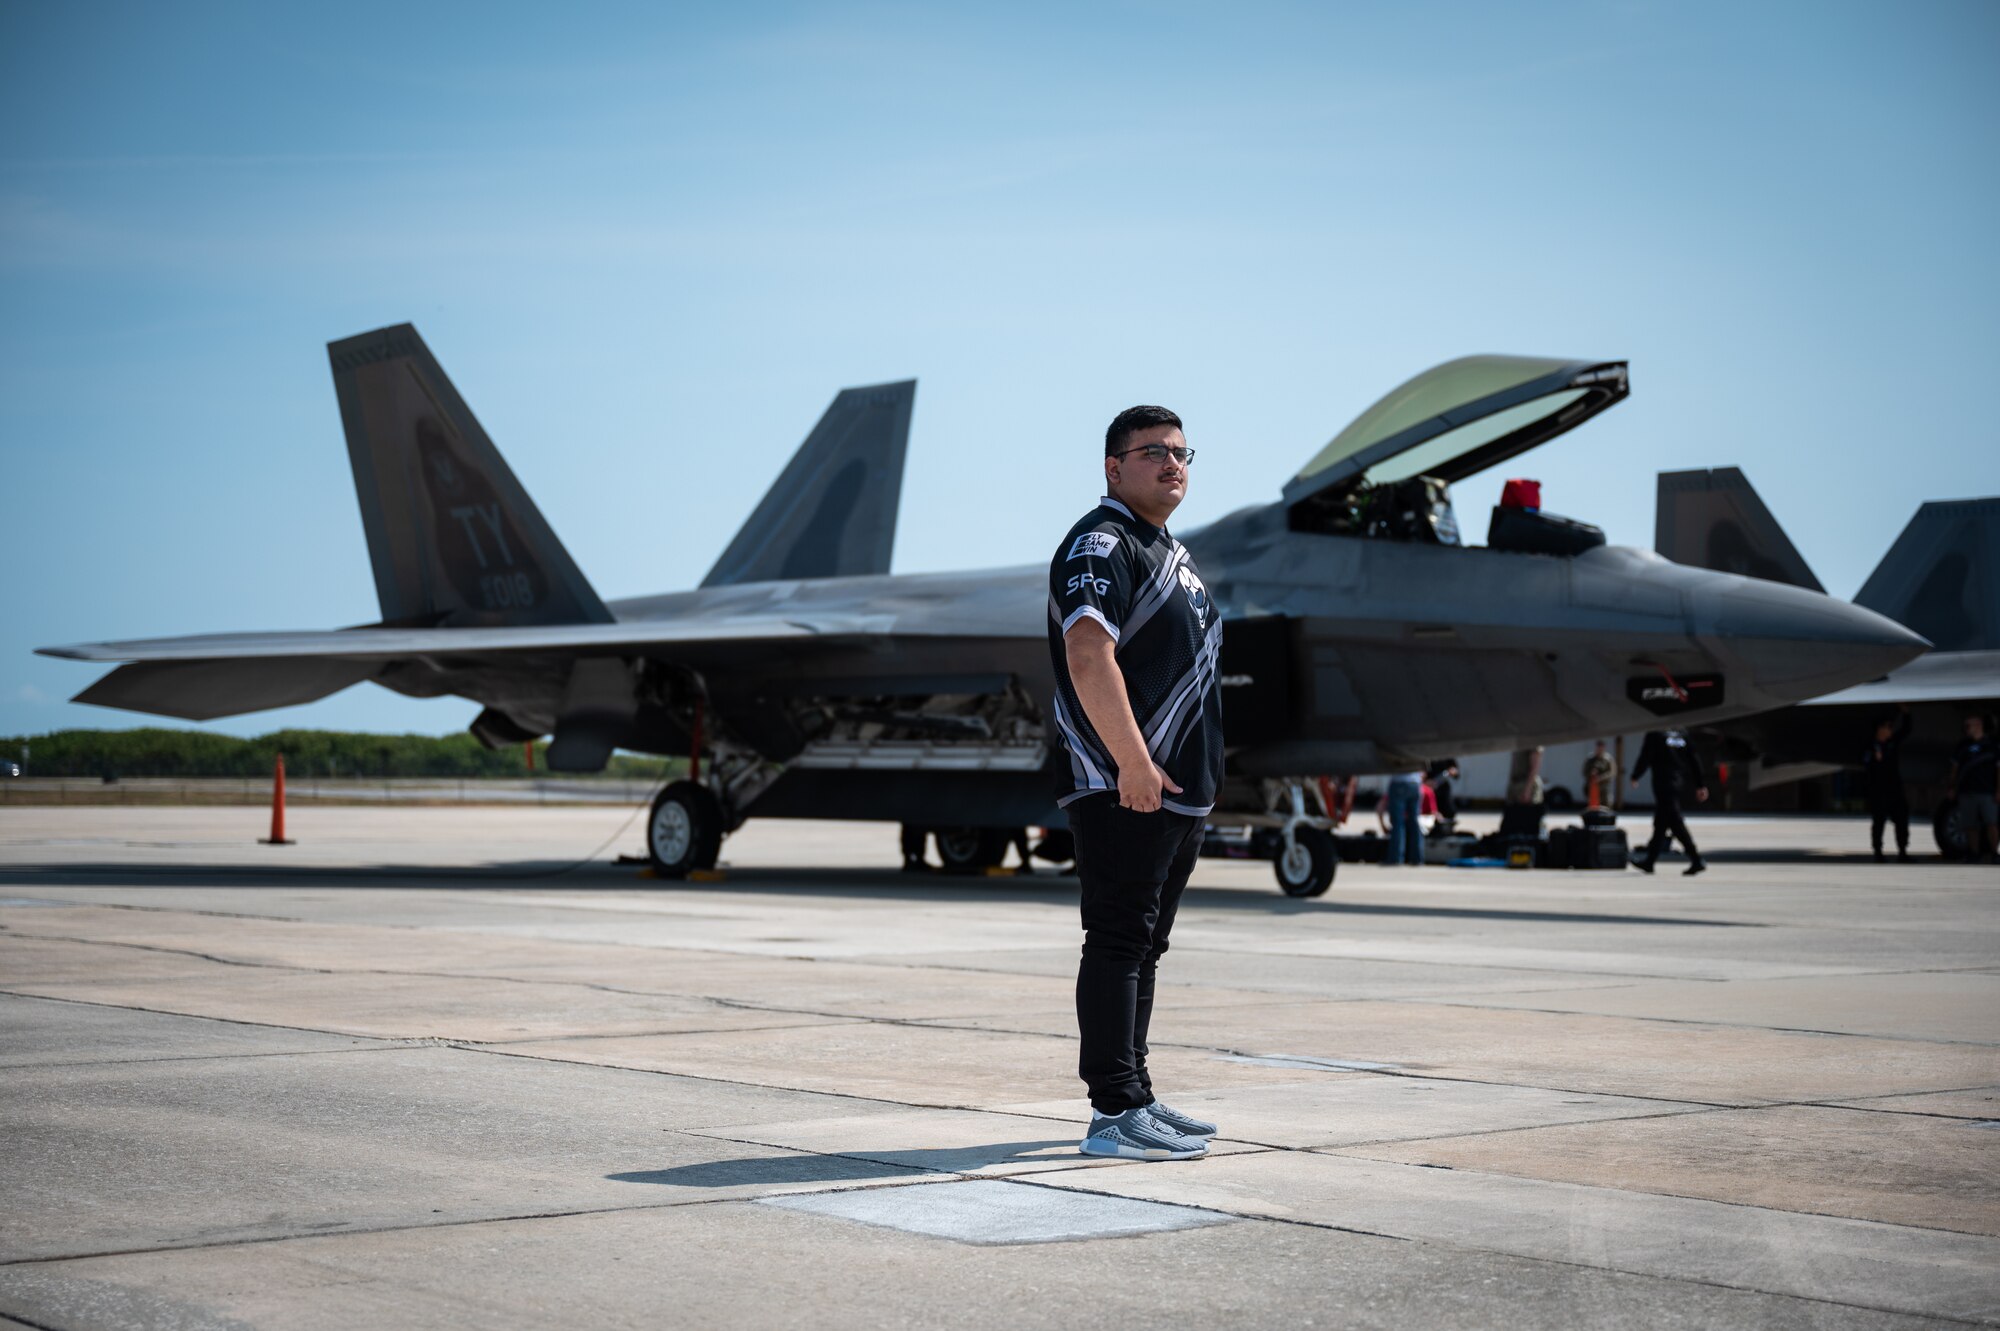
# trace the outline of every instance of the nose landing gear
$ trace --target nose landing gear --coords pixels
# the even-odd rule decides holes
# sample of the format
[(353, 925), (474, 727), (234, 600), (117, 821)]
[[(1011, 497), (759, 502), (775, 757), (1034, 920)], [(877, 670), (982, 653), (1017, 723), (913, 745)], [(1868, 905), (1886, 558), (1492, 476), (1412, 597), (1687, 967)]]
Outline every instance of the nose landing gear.
[(1294, 828), (1288, 841), (1282, 845), (1273, 861), (1274, 874), (1281, 889), (1289, 898), (1316, 898), (1328, 891), (1334, 879), (1338, 862), (1337, 846), (1331, 833), (1309, 825), (1301, 825)]
[(1219, 812), (1210, 816), (1201, 853), (1207, 857), (1270, 860), (1278, 884), (1287, 897), (1310, 898), (1326, 894), (1335, 879), (1340, 854), (1331, 829), (1334, 817), (1307, 814), (1303, 787), (1296, 782), (1265, 782), (1266, 813)]
[(685, 879), (692, 871), (713, 869), (717, 862), (724, 829), (723, 811), (716, 795), (706, 786), (687, 779), (667, 785), (654, 800), (647, 824), (647, 845), (654, 872), (662, 878)]

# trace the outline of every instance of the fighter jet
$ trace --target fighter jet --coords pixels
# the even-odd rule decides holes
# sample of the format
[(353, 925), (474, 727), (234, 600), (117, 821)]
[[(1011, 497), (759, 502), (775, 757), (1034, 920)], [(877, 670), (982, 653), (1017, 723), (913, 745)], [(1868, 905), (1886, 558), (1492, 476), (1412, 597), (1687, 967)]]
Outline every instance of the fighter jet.
[[(1883, 676), (1779, 710), (1707, 726), (1719, 743), (1719, 753), (1746, 771), (1753, 790), (1857, 767), (1878, 723), (1906, 708), (1912, 727), (1901, 752), (1904, 779), (1930, 797), (1933, 833), (1941, 853), (1956, 859), (1964, 850), (1955, 800), (1942, 786), (1965, 713), (2000, 709), (2000, 496), (1923, 503), (1855, 596), (1855, 604), (1884, 615), (1929, 638), (1933, 650)], [(1662, 473), (1658, 479), (1655, 544), (1659, 554), (1685, 564), (1751, 576), (1818, 592), (1822, 585), (1742, 472), (1732, 468)]]
[[(222, 634), (41, 649), (51, 655), (120, 664), (76, 700), (198, 720), (305, 702), (366, 680), (417, 698), (456, 694), (484, 705), (471, 731), (492, 746), (550, 735), (549, 766), (578, 772), (601, 768), (614, 748), (689, 756), (692, 770), (654, 798), (647, 836), (656, 871), (671, 878), (715, 864), (722, 838), (751, 817), (871, 818), (931, 831), (949, 868), (996, 864), (1025, 827), (1064, 828), (1055, 795), (1046, 565), (915, 576), (887, 572), (914, 381), (842, 391), (698, 589), (606, 603), (594, 593), (414, 329), (401, 324), (330, 344), (331, 363), (382, 609), (380, 623), (338, 630)], [(1494, 510), (1485, 547), (1463, 543), (1447, 488), (1573, 428), (1628, 396), (1626, 362), (1486, 355), (1456, 359), (1415, 376), (1362, 413), (1285, 484), (1280, 497), (1177, 535), (1197, 558), (1226, 631), (1220, 661), (1230, 773), (1213, 825), (1256, 829), (1288, 894), (1325, 892), (1337, 859), (1327, 819), (1306, 806), (1307, 777), (1413, 768), (1432, 758), (1765, 711), (1876, 677), (1920, 653), (1925, 640), (1880, 615), (1801, 588), (1674, 564), (1649, 551), (1607, 546), (1598, 529), (1518, 503)]]

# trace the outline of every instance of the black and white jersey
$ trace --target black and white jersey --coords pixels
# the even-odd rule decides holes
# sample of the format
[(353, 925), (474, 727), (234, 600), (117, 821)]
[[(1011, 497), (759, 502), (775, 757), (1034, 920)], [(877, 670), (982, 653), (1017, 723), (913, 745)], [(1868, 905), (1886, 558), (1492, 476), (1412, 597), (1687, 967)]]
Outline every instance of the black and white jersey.
[(1223, 740), (1217, 666), (1222, 634), (1221, 618), (1187, 550), (1166, 531), (1137, 519), (1126, 506), (1108, 496), (1065, 535), (1051, 563), (1048, 637), (1056, 682), (1054, 727), (1069, 761), (1068, 779), (1057, 802), (1063, 806), (1091, 792), (1117, 789), (1117, 767), (1080, 704), (1069, 673), (1064, 636), (1079, 618), (1092, 617), (1111, 635), (1133, 713), (1154, 761), (1182, 788), (1178, 794), (1163, 791), (1163, 808), (1201, 817), (1213, 808), (1223, 771)]

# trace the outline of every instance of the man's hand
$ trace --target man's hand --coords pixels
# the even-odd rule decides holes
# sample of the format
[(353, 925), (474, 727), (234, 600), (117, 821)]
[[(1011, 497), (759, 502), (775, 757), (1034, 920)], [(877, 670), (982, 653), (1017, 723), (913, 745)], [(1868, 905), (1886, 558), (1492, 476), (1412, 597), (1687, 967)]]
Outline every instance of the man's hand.
[(1120, 806), (1144, 813), (1157, 811), (1161, 807), (1162, 791), (1180, 794), (1181, 788), (1156, 764), (1149, 761), (1143, 765), (1121, 768), (1118, 781)]

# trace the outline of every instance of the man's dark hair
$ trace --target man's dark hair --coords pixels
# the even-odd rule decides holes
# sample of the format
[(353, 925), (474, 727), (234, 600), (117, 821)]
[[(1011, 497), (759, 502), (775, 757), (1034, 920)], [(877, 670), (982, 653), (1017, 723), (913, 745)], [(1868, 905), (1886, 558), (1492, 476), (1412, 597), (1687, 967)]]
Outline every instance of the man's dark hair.
[(1109, 456), (1122, 450), (1132, 434), (1153, 427), (1163, 425), (1184, 429), (1183, 423), (1177, 414), (1163, 407), (1154, 405), (1141, 405), (1129, 408), (1119, 413), (1107, 429), (1105, 440), (1105, 455)]

